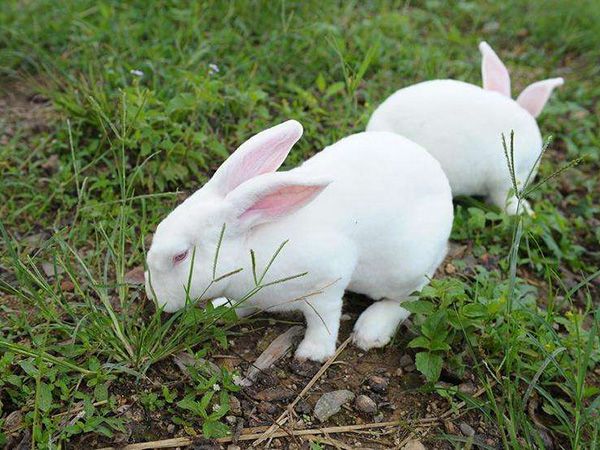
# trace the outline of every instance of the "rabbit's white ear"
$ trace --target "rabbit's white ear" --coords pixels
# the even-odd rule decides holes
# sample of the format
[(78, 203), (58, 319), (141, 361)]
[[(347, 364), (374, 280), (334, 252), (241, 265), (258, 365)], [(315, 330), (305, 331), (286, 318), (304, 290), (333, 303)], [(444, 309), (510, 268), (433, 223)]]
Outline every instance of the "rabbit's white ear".
[(482, 63), (481, 70), (482, 72), (483, 88), (487, 90), (496, 91), (508, 97), (511, 97), (510, 80), (510, 76), (508, 70), (494, 51), (484, 40), (479, 44), (479, 48), (482, 55)]
[(247, 180), (262, 174), (276, 171), (284, 161), (292, 147), (300, 138), (303, 132), (302, 124), (294, 120), (290, 120), (263, 131), (252, 137), (241, 145), (221, 166), (215, 173), (211, 181), (222, 195), (226, 195)]
[(556, 87), (561, 86), (564, 82), (564, 78), (554, 78), (540, 81), (533, 83), (524, 89), (518, 97), (517, 99), (517, 103), (526, 110), (534, 117), (537, 117), (542, 111), (552, 92)]
[(233, 208), (236, 216), (242, 227), (247, 229), (259, 224), (279, 219), (294, 212), (307, 205), (327, 187), (331, 181), (327, 179), (303, 177), (282, 172), (264, 175), (248, 181), (240, 186), (229, 194), (226, 199)]

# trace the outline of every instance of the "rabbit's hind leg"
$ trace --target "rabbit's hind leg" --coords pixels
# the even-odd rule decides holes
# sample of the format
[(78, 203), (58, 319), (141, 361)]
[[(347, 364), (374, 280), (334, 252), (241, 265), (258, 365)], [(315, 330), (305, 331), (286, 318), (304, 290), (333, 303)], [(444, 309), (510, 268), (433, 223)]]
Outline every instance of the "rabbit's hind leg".
[(395, 333), (398, 327), (410, 314), (407, 310), (403, 308), (398, 300), (388, 299), (383, 299), (374, 303), (365, 310), (359, 317), (354, 327), (354, 332), (353, 341), (355, 345), (364, 350), (368, 350), (372, 348), (377, 348), (385, 346), (391, 339)]

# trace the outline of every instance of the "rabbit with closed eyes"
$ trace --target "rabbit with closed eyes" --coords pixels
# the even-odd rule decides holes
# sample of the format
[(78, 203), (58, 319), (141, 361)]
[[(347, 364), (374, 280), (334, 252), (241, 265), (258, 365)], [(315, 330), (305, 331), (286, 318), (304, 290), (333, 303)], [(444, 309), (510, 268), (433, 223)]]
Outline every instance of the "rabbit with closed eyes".
[[(554, 78), (536, 82), (527, 87), (514, 101), (511, 97), (509, 72), (488, 43), (482, 42), (479, 47), (483, 57), (482, 66), (483, 87), (455, 80), (435, 80), (423, 82), (399, 90), (386, 99), (373, 113), (367, 127), (367, 131), (391, 131), (407, 137), (426, 148), (441, 164), (449, 180), (453, 195), (481, 195), (510, 214), (517, 214), (517, 200), (514, 195), (509, 195), (512, 186), (500, 135), (505, 134), (508, 143), (509, 134), (514, 130), (515, 168), (516, 181), (522, 185), (532, 171), (532, 177), (537, 170), (536, 162), (542, 150), (542, 138), (535, 119), (542, 110), (554, 88), (563, 84), (563, 78)], [(529, 205), (523, 202), (522, 209), (531, 212)]]
[(205, 293), (205, 298), (225, 297), (237, 300), (255, 286), (250, 250), (256, 253), (255, 266), (259, 275), (282, 242), (289, 240), (268, 270), (264, 283), (302, 273), (306, 275), (266, 287), (247, 300), (243, 307), (276, 312), (301, 311), (305, 316), (307, 327), (304, 338), (297, 350), (296, 358), (323, 361), (335, 352), (344, 290), (365, 294), (376, 300), (359, 318), (355, 327), (354, 342), (363, 349), (383, 346), (390, 340), (401, 321), (410, 314), (400, 304), (425, 285), (445, 256), (453, 218), (453, 210), (450, 187), (439, 163), (420, 146), (396, 134), (387, 132), (365, 132), (349, 136), (326, 148), (298, 167), (284, 172), (276, 172), (293, 145), (302, 136), (302, 126), (291, 120), (259, 133), (245, 142), (227, 159), (208, 182), (169, 214), (157, 227), (147, 258), (146, 286), (147, 294), (168, 312), (182, 308), (187, 300), (200, 297), (213, 278), (213, 261), (223, 224), (227, 226), (219, 250), (216, 277), (242, 267), (241, 272), (212, 284)]

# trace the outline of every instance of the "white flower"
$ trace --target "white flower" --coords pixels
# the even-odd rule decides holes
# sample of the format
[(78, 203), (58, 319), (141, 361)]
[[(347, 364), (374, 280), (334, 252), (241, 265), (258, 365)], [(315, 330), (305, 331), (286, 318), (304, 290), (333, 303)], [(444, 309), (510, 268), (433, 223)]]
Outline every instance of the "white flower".
[(129, 71), (131, 74), (136, 76), (138, 77), (142, 77), (144, 74), (141, 70), (133, 69)]
[(215, 64), (214, 63), (210, 63), (209, 66), (209, 74), (212, 75), (220, 72), (220, 71), (219, 67)]
[(213, 411), (215, 412), (219, 410), (220, 409), (220, 405), (218, 404), (214, 404), (212, 407)]
[(213, 390), (216, 391), (220, 391), (221, 388), (220, 387), (218, 384), (214, 384), (212, 387)]

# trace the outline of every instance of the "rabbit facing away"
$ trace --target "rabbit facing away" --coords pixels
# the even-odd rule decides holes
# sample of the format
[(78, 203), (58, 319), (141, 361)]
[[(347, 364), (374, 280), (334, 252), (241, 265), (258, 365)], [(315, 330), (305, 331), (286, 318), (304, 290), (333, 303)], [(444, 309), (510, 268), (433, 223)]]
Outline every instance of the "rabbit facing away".
[(433, 80), (420, 83), (398, 90), (384, 101), (373, 113), (367, 126), (367, 131), (391, 131), (402, 135), (425, 147), (441, 164), (450, 182), (453, 195), (476, 195), (486, 197), (489, 202), (512, 214), (523, 211), (532, 212), (530, 207), (525, 201), (519, 209), (516, 196), (509, 194), (512, 186), (501, 138), (504, 133), (508, 142), (511, 131), (514, 131), (514, 163), (516, 179), (521, 188), (531, 172), (531, 179), (537, 171), (536, 163), (542, 150), (543, 142), (536, 120), (554, 89), (564, 83), (562, 77), (535, 82), (522, 91), (516, 100), (511, 99), (510, 79), (508, 71), (497, 55), (486, 42), (481, 42), (483, 88), (472, 84), (454, 80)]
[[(291, 120), (257, 134), (241, 145), (222, 165), (208, 182), (176, 208), (158, 225), (147, 255), (146, 292), (168, 313), (183, 308), (187, 299), (227, 297), (238, 300), (255, 286), (250, 250), (255, 250), (255, 270), (260, 276), (274, 253), (284, 241), (289, 240), (268, 270), (264, 283), (304, 273), (301, 277), (264, 287), (243, 304), (243, 308), (278, 312), (301, 311), (305, 317), (307, 326), (304, 338), (296, 352), (296, 358), (322, 361), (334, 354), (342, 309), (342, 298), (345, 290), (364, 294), (377, 301), (364, 311), (355, 324), (354, 343), (364, 349), (384, 346), (409, 314), (400, 304), (425, 285), (445, 256), (453, 218), (453, 208), (450, 186), (438, 162), (420, 146), (392, 132), (364, 132), (349, 136), (326, 148), (296, 168), (283, 172), (276, 172), (294, 144), (302, 136), (302, 125)], [(226, 227), (219, 249), (216, 277), (241, 268), (241, 272), (213, 283), (213, 263), (223, 223)]]

